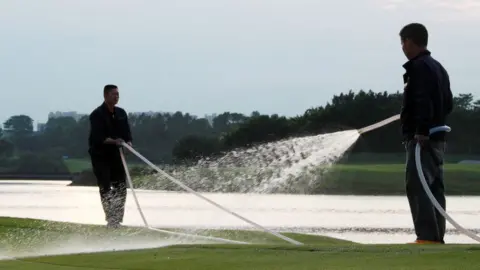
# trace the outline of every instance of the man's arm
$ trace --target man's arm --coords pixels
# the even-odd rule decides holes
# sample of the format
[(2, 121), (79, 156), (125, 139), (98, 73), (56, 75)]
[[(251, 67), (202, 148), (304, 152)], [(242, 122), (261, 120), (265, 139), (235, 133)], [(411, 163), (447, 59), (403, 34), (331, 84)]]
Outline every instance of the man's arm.
[(409, 87), (408, 91), (410, 91), (413, 99), (414, 106), (414, 111), (413, 115), (415, 120), (416, 126), (416, 135), (429, 136), (430, 123), (431, 123), (433, 116), (432, 91), (433, 87), (437, 82), (432, 79), (434, 78), (426, 65), (426, 64), (420, 62), (414, 66), (412, 71), (409, 82)]
[[(444, 100), (445, 115), (447, 115), (451, 113), (453, 109), (453, 95), (450, 87), (450, 83), (448, 81), (448, 86), (447, 93), (445, 93)], [(448, 80), (448, 76), (447, 74), (447, 78)]]
[(125, 116), (125, 142), (131, 146), (132, 144), (132, 135), (130, 126), (129, 121), (128, 115), (125, 110), (123, 112)]
[(127, 114), (126, 121), (127, 137), (127, 143), (131, 145), (130, 146), (132, 145), (132, 139), (133, 141), (130, 125), (128, 120), (128, 116)]

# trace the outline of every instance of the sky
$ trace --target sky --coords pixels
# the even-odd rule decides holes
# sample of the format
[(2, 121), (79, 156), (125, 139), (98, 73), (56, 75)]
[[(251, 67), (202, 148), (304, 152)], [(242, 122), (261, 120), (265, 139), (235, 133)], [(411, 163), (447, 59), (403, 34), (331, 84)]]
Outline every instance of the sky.
[(200, 116), (227, 111), (249, 114), (255, 110), (265, 113), (292, 116), (303, 114), (308, 108), (324, 105), (337, 93), (364, 90), (395, 92), (402, 89), (403, 64), (407, 60), (403, 54), (398, 33), (405, 24), (416, 22), (425, 23), (430, 35), (429, 47), (433, 56), (445, 66), (450, 74), (453, 94), (472, 93), (477, 97), (480, 93), (480, 54), (478, 49), (480, 45), (480, 0), (200, 0), (87, 0), (77, 1), (55, 0), (0, 0), (0, 121), (4, 122), (13, 114), (27, 114), (37, 122), (45, 122), (50, 111), (75, 111), (88, 114), (103, 101), (103, 85), (112, 83), (119, 86), (120, 96), (119, 105), (129, 112), (150, 111), (174, 112), (181, 111)]

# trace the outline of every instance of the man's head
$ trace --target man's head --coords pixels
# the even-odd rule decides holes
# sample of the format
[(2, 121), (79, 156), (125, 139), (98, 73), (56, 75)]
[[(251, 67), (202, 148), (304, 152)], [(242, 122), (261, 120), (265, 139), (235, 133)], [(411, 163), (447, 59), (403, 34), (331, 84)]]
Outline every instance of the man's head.
[(115, 85), (109, 84), (104, 86), (104, 99), (106, 104), (112, 106), (116, 105), (118, 103), (119, 97), (118, 87)]
[(408, 59), (412, 59), (427, 48), (428, 42), (428, 32), (425, 26), (419, 23), (412, 23), (407, 25), (402, 28), (399, 34), (401, 39), (402, 49), (405, 55)]

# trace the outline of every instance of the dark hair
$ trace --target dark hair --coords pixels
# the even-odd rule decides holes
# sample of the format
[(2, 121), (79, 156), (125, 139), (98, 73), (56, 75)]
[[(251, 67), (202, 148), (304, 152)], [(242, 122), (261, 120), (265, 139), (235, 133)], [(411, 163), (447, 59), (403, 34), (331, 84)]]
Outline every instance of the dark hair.
[(402, 28), (399, 34), (403, 42), (407, 39), (411, 40), (413, 43), (417, 45), (422, 47), (426, 47), (428, 44), (428, 32), (425, 26), (419, 23), (412, 23), (407, 25)]
[(118, 89), (118, 87), (117, 86), (112, 84), (107, 84), (109, 85), (105, 85), (104, 88), (104, 95), (108, 94), (111, 90)]

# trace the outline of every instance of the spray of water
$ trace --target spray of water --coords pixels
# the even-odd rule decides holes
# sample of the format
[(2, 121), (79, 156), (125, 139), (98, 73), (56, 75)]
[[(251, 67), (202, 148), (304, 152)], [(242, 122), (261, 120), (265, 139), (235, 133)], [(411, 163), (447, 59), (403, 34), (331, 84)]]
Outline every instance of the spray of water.
[[(164, 168), (174, 177), (180, 180), (196, 191), (211, 192), (265, 193), (286, 193), (305, 194), (312, 193), (322, 180), (322, 176), (328, 173), (334, 163), (338, 161), (351, 146), (356, 142), (360, 135), (356, 129), (325, 134), (287, 139), (260, 145), (250, 148), (231, 151), (219, 159), (212, 160), (206, 159), (199, 161), (196, 166), (184, 167)], [(149, 176), (143, 179), (142, 188), (150, 188), (180, 191), (182, 190), (167, 179), (158, 176), (153, 179)]]
[[(200, 161), (196, 166), (188, 167), (170, 167), (166, 166), (162, 168), (175, 178), (180, 180), (195, 191), (202, 192), (267, 193), (284, 193), (305, 194), (314, 193), (325, 175), (330, 169), (358, 139), (360, 135), (379, 128), (400, 119), (400, 115), (398, 114), (357, 130), (350, 130), (298, 138), (293, 138), (265, 144), (247, 149), (231, 151), (221, 158), (214, 160), (205, 159)], [(181, 191), (183, 190), (169, 180), (159, 176), (155, 177), (148, 176), (140, 179), (136, 178), (137, 187), (167, 190)]]

